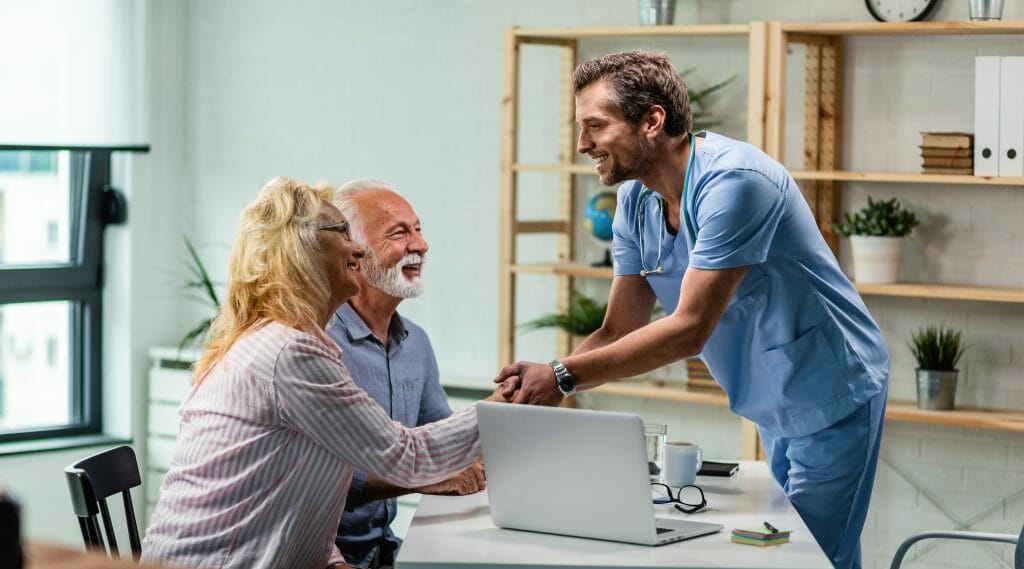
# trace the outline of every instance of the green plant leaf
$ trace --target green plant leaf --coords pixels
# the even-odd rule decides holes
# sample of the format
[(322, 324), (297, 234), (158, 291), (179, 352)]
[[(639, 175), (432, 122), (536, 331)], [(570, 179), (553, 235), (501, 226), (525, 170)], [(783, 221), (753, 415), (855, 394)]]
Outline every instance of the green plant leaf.
[(919, 225), (919, 221), (914, 213), (904, 208), (895, 197), (885, 201), (874, 201), (869, 195), (867, 206), (852, 215), (848, 212), (844, 213), (843, 221), (833, 225), (836, 232), (845, 237), (854, 235), (869, 236), (905, 236), (910, 234), (915, 227)]
[(210, 302), (213, 307), (220, 307), (220, 302), (215, 290), (214, 284), (205, 268), (194, 247), (188, 238), (183, 238), (190, 258), (191, 263), (188, 267), (196, 279), (185, 284), (190, 288), (200, 288), (206, 295), (206, 299)]
[(919, 369), (938, 371), (956, 371), (956, 367), (967, 347), (962, 341), (962, 336), (960, 331), (942, 326), (929, 325), (921, 328), (912, 334), (908, 346), (917, 361)]
[(179, 352), (188, 346), (205, 337), (212, 322), (212, 317), (204, 320), (184, 335), (179, 343), (178, 348)]
[(603, 323), (608, 304), (601, 304), (578, 291), (573, 289), (570, 303), (566, 312), (558, 314), (549, 314), (521, 324), (520, 328), (533, 329), (556, 327), (576, 336), (586, 336), (600, 328)]
[[(198, 303), (206, 305), (213, 309), (214, 314), (219, 309), (220, 304), (215, 285), (193, 245), (186, 236), (184, 242), (188, 255), (188, 261), (187, 269), (191, 278), (184, 283), (185, 288), (189, 291), (187, 298)], [(202, 343), (212, 322), (212, 316), (202, 321), (184, 335), (180, 341), (178, 347), (179, 351), (191, 345)]]
[[(691, 130), (697, 132), (723, 124), (707, 108), (713, 95), (726, 88), (736, 80), (738, 76), (734, 75), (726, 79), (700, 89), (695, 89), (687, 82), (689, 89), (688, 93), (691, 105), (693, 124)], [(684, 78), (695, 70), (694, 68), (689, 68), (678, 73)]]

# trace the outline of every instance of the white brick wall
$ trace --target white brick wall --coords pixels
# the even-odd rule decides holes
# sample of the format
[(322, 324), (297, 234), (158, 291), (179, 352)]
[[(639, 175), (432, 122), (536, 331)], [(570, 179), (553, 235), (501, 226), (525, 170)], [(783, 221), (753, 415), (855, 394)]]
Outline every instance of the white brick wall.
[[(426, 295), (402, 307), (431, 333), (443, 373), (485, 387), (496, 369), (499, 146), (503, 30), (510, 25), (538, 27), (635, 24), (635, 3), (630, 0), (432, 0), (397, 0), (389, 3), (192, 0), (188, 3), (185, 121), (186, 183), (180, 190), (189, 222), (184, 230), (204, 248), (219, 279), (239, 211), (264, 181), (277, 174), (338, 183), (355, 176), (385, 177), (407, 195), (422, 218), (431, 249)], [(976, 54), (1020, 53), (1020, 39), (972, 38), (857, 38), (849, 41), (844, 121), (843, 163), (858, 169), (917, 171), (918, 130), (973, 129), (972, 61)], [(1018, 221), (1024, 205), (1021, 188), (846, 185), (843, 207), (859, 207), (867, 196), (896, 196), (921, 213), (926, 225), (910, 243), (903, 278), (1016, 286), (1024, 281), (1024, 234)], [(883, 454), (951, 512), (966, 520), (995, 504), (998, 510), (977, 523), (983, 529), (1016, 533), (1024, 519), (1024, 499), (1000, 500), (1024, 485), (1024, 437), (1010, 433), (888, 423)], [(1024, 311), (1018, 306), (889, 298), (867, 300), (887, 335), (893, 358), (892, 397), (913, 399), (913, 366), (905, 347), (906, 334), (923, 322), (944, 322), (962, 327), (972, 348), (966, 357), (959, 403), (1023, 409)], [(911, 484), (883, 464), (864, 540), (866, 567), (884, 567), (899, 541), (914, 530), (951, 527), (951, 522)], [(748, 20), (863, 21), (869, 18), (861, 2), (735, 0), (728, 2), (678, 2), (677, 23), (739, 22)], [(713, 457), (738, 455), (738, 423), (724, 408), (591, 396), (587, 404), (640, 411), (647, 420), (668, 422), (671, 435), (699, 440)], [(536, 134), (520, 148), (523, 160), (546, 160), (556, 152), (554, 119), (558, 64), (538, 48), (523, 52), (542, 72), (523, 78), (523, 125)], [(712, 81), (721, 73), (746, 72), (746, 54), (741, 41), (677, 42), (671, 55), (680, 67), (697, 67), (696, 77)], [(998, 565), (978, 546), (960, 544), (929, 549), (914, 566), (973, 568)], [(792, 54), (786, 156), (801, 156), (800, 51)], [(520, 302), (520, 322), (549, 310), (555, 298), (542, 277), (532, 277)], [(554, 177), (537, 174), (528, 179), (544, 195), (522, 198), (522, 211), (541, 216), (556, 185)], [(551, 334), (538, 332), (521, 337), (519, 356), (542, 360), (553, 355)], [(729, 121), (720, 131), (742, 137), (745, 130), (744, 96), (724, 96)], [(934, 20), (965, 20), (968, 8), (963, 0), (941, 2)], [(541, 260), (551, 248), (550, 240), (529, 238), (520, 243), (527, 257)], [(586, 56), (638, 45), (594, 41), (581, 46)], [(1006, 2), (1005, 19), (1024, 19), (1024, 4)], [(588, 178), (580, 194), (596, 190)], [(599, 291), (604, 284), (588, 283), (583, 286)], [(744, 93), (743, 80), (732, 91)]]

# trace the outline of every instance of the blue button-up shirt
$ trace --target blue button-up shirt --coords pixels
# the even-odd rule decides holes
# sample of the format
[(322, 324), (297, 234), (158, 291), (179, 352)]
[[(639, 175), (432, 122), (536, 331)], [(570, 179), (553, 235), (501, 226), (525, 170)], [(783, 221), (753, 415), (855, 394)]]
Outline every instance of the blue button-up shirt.
[[(440, 383), (437, 363), (428, 337), (422, 328), (397, 313), (393, 316), (388, 330), (389, 344), (386, 349), (347, 302), (337, 312), (327, 330), (328, 335), (342, 348), (342, 358), (356, 383), (381, 405), (391, 418), (407, 426), (419, 426), (448, 417), (452, 412)], [(401, 540), (394, 535), (389, 526), (396, 516), (397, 500), (391, 499), (364, 503), (361, 496), (368, 474), (357, 469), (354, 473), (335, 542), (349, 563), (364, 568), (378, 555), (382, 564), (392, 564)]]

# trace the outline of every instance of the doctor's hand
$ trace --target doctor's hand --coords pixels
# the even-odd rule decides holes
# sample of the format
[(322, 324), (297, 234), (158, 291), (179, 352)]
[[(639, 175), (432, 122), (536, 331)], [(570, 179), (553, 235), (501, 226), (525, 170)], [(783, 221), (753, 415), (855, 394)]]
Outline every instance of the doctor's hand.
[(482, 457), (477, 460), (464, 470), (441, 482), (425, 486), (417, 489), (421, 494), (462, 496), (476, 493), (486, 489), (486, 479)]
[(522, 361), (503, 367), (493, 382), (502, 384), (502, 395), (510, 402), (537, 405), (556, 406), (560, 404), (564, 397), (557, 387), (553, 370), (549, 365)]

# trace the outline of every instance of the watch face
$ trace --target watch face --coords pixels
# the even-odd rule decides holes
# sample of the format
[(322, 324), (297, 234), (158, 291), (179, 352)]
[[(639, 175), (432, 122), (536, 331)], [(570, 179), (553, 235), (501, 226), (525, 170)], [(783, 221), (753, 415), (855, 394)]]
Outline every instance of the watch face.
[(919, 21), (925, 18), (938, 2), (938, 0), (865, 0), (868, 10), (876, 20), (887, 22), (898, 22)]
[(571, 377), (556, 377), (559, 388), (563, 391), (571, 391), (575, 387), (575, 383)]

